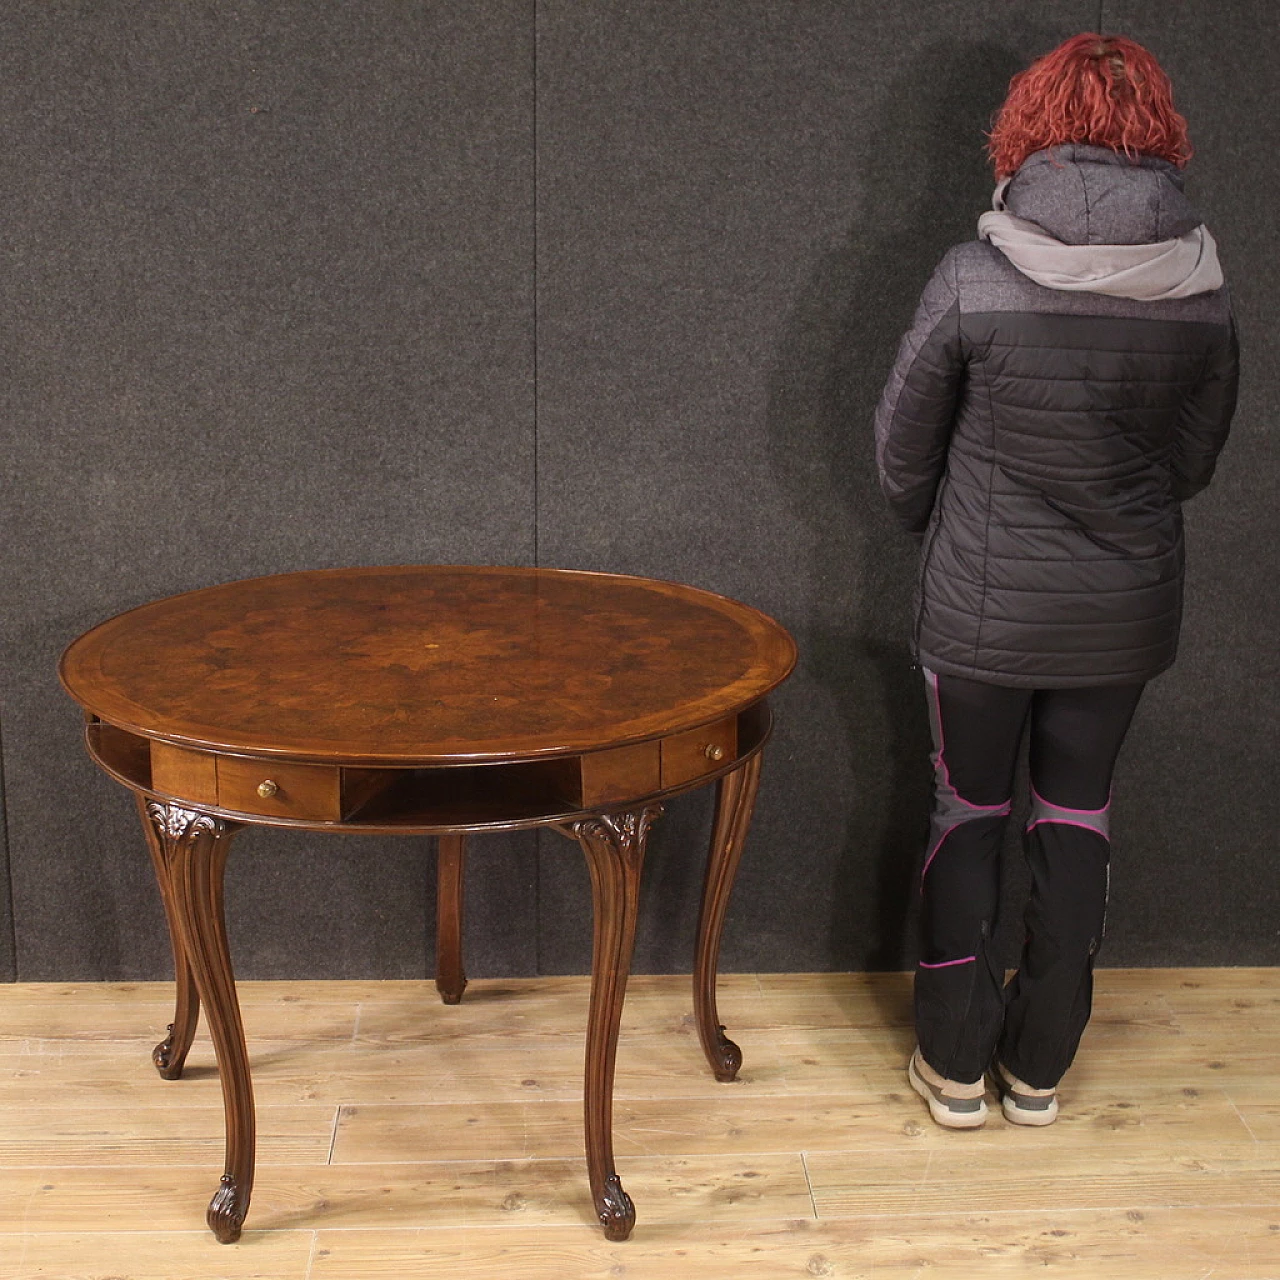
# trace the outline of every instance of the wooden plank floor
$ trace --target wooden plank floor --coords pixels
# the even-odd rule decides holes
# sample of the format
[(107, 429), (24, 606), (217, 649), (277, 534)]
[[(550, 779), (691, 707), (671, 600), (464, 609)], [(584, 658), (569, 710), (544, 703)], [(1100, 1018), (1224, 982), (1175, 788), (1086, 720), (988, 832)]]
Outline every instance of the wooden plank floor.
[(370, 1280), (400, 1276), (516, 1280), (670, 1280), (1060, 1276), (1107, 1280), (1274, 1280), (1280, 1277), (1280, 970), (1113, 970), (1099, 972), (1095, 1019), (1061, 1092), (1062, 1118), (1041, 1131), (1007, 1126), (996, 1111), (983, 1131), (939, 1131), (903, 1079), (911, 1044), (909, 981), (904, 975), (729, 975), (721, 983), (720, 1013), (746, 1056), (740, 1082), (718, 1086), (703, 1063), (689, 1013), (688, 979), (635, 977), (628, 995), (616, 1080), (615, 1139), (619, 1170), (638, 1207), (632, 1240), (610, 1245), (593, 1225), (581, 1152), (581, 1058), (588, 983), (580, 978), (473, 982), (460, 1008), (442, 1007), (429, 982), (242, 983), (241, 992), (259, 1103), (259, 1172), (248, 1229), (238, 1246), (218, 1246), (203, 1228), (203, 1213), (222, 1167), (222, 1106), (209, 1043), (201, 1032), (182, 1082), (160, 1081), (148, 1058), (172, 1013), (168, 984), (0, 986), (0, 1280), (218, 1280)]

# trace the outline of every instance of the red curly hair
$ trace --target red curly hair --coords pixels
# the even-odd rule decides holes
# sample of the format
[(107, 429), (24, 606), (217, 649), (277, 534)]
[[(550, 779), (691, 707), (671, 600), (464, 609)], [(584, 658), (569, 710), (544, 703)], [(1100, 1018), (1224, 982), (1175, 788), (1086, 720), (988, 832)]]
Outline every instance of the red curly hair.
[(1174, 109), (1170, 81), (1150, 51), (1128, 38), (1085, 33), (1073, 37), (1014, 76), (989, 136), (988, 151), (998, 179), (1011, 175), (1031, 153), (1059, 144), (1076, 143), (1107, 147), (1130, 156), (1156, 156), (1183, 168), (1192, 155), (1185, 119)]

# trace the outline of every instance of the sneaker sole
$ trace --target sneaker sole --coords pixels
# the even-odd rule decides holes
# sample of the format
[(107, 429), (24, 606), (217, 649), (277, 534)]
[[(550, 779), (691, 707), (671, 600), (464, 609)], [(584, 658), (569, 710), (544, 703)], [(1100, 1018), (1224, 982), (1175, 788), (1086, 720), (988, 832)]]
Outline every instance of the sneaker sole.
[(952, 1111), (936, 1099), (928, 1084), (919, 1074), (916, 1068), (916, 1057), (914, 1052), (909, 1062), (908, 1073), (909, 1081), (915, 1092), (927, 1102), (932, 1119), (940, 1126), (955, 1129), (971, 1129), (980, 1127), (985, 1123), (988, 1113), (985, 1099), (981, 1100), (981, 1105), (977, 1111), (958, 1113)]
[(1050, 1107), (1040, 1110), (1030, 1110), (1019, 1107), (1017, 1103), (1008, 1093), (1004, 1093), (1001, 1100), (1002, 1111), (1006, 1119), (1013, 1124), (1032, 1127), (1042, 1127), (1054, 1123), (1058, 1115), (1058, 1104), (1055, 1097)]
[(1057, 1119), (1059, 1108), (1056, 1093), (1049, 1097), (1047, 1106), (1025, 1108), (1019, 1105), (1019, 1096), (1004, 1077), (1004, 1068), (996, 1063), (990, 1073), (990, 1078), (997, 1091), (1005, 1119), (1011, 1123), (1031, 1127), (1042, 1127), (1053, 1123)]

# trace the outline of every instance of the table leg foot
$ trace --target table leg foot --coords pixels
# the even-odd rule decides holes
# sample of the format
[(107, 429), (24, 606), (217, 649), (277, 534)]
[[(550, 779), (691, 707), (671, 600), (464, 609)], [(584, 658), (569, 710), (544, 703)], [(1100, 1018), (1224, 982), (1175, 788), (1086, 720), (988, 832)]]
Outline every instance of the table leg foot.
[(635, 1224), (635, 1206), (615, 1172), (605, 1178), (603, 1187), (595, 1198), (597, 1213), (606, 1238), (611, 1241), (624, 1241), (630, 1236)]
[(235, 1243), (240, 1238), (249, 1203), (248, 1195), (242, 1193), (234, 1178), (229, 1174), (224, 1174), (207, 1210), (206, 1219), (208, 1226), (219, 1242), (224, 1244)]
[(180, 1046), (175, 1043), (175, 1024), (170, 1023), (167, 1028), (168, 1034), (165, 1040), (157, 1044), (152, 1051), (152, 1061), (161, 1077), (167, 1080), (174, 1080), (180, 1078), (184, 1067), (187, 1046)]
[(168, 856), (163, 840), (148, 811), (145, 797), (137, 796), (138, 808), (161, 895), (167, 921), (175, 970), (176, 1002), (174, 1020), (167, 1026), (167, 1037), (153, 1048), (152, 1061), (162, 1078), (174, 1081), (181, 1077), (187, 1055), (193, 1041), (200, 1010), (199, 995), (182, 938), (173, 891), (172, 879)]
[(735, 1080), (740, 1070), (743, 1058), (740, 1046), (723, 1034), (725, 1029), (723, 1025), (717, 1025), (710, 1045), (704, 1043), (704, 1053), (717, 1081), (727, 1083)]
[(464, 903), (465, 837), (461, 834), (443, 834), (437, 839), (437, 898), (436, 987), (445, 1005), (460, 1004), (467, 983), (462, 960), (462, 926)]
[(716, 809), (698, 925), (693, 978), (695, 1019), (705, 1057), (718, 1081), (731, 1082), (736, 1078), (742, 1063), (742, 1053), (738, 1045), (724, 1035), (724, 1026), (719, 1022), (716, 1001), (716, 986), (718, 961), (729, 897), (740, 861), (758, 790), (762, 758), (758, 751), (718, 783)]

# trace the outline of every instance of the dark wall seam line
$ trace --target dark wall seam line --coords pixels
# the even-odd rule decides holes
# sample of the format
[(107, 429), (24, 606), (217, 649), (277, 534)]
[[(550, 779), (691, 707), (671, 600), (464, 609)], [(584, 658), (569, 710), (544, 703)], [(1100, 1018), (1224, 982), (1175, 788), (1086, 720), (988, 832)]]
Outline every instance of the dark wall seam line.
[[(533, 565), (540, 566), (539, 530), (540, 518), (539, 433), (539, 388), (538, 371), (539, 335), (539, 187), (538, 76), (539, 0), (531, 0), (532, 38), (532, 70), (531, 93), (532, 119), (532, 296), (533, 454)], [(542, 951), (542, 902), (541, 869), (543, 853), (542, 830), (536, 829), (533, 834), (532, 862), (534, 911), (533, 924), (533, 973), (538, 976), (543, 974)]]
[(0, 967), (5, 956), (11, 957), (12, 970), (10, 975), (4, 975), (0, 970), (0, 980), (18, 981), (18, 965), (12, 867), (12, 845), (10, 839), (4, 770), (5, 760), (3, 730), (0, 724), (0, 848), (4, 853), (4, 880), (3, 889), (7, 920), (3, 935), (0, 939)]
[(533, 453), (532, 461), (533, 509), (533, 563), (536, 568), (540, 563), (539, 529), (540, 521), (539, 456), (539, 382), (538, 378), (539, 328), (539, 183), (538, 160), (539, 143), (538, 130), (538, 47), (539, 7), (538, 0), (532, 0), (531, 8), (532, 28), (532, 69), (531, 92), (532, 123), (532, 402)]

